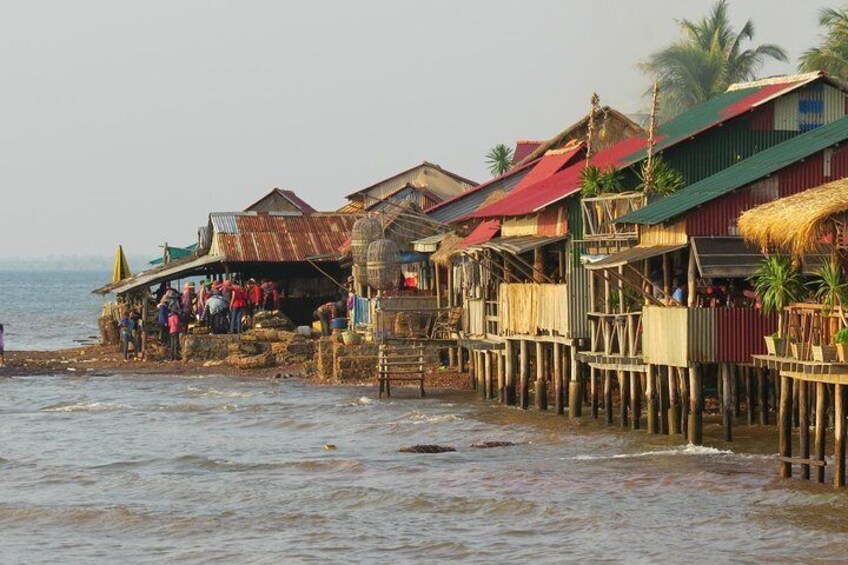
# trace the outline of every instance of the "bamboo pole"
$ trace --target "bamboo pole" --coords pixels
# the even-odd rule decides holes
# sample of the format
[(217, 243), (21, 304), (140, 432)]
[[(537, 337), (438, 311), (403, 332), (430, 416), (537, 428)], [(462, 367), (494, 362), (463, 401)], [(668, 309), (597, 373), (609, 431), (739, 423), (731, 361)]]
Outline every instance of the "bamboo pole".
[(619, 410), (620, 414), (620, 424), (623, 429), (629, 427), (628, 411), (629, 397), (629, 382), (628, 377), (624, 370), (617, 370), (617, 380), (619, 387), (619, 394), (620, 406)]
[(845, 417), (845, 385), (840, 384), (836, 384), (834, 391), (834, 486), (839, 487), (844, 487), (846, 479), (845, 459), (846, 455), (845, 432), (846, 428)]
[(668, 383), (669, 399), (668, 422), (668, 431), (669, 435), (677, 435), (680, 431), (680, 421), (679, 398), (677, 383), (678, 379), (677, 367), (669, 367), (667, 377)]
[(578, 348), (575, 344), (569, 347), (570, 374), (569, 387), (569, 419), (575, 419), (582, 416), (582, 392), (580, 378), (580, 367), (578, 359)]
[(492, 372), (491, 355), (488, 351), (484, 351), (480, 354), (483, 356), (484, 366), (484, 399), (491, 400), (493, 396), (492, 393)]
[(757, 376), (757, 390), (758, 398), (759, 420), (759, 425), (768, 425), (769, 421), (769, 407), (767, 389), (767, 379), (765, 369), (760, 369)]
[(792, 387), (789, 377), (781, 377), (781, 386), (779, 412), (779, 455), (782, 459), (780, 465), (780, 477), (787, 478), (791, 477), (792, 473), (791, 463), (789, 461), (792, 455), (791, 437), (792, 427)]
[(525, 340), (519, 340), (519, 407), (524, 410), (528, 409), (529, 401), (529, 365), (527, 341)]
[(698, 366), (694, 365), (689, 368), (689, 416), (688, 420), (689, 442), (695, 445), (701, 445), (703, 441), (703, 395), (702, 376)]
[(497, 400), (501, 403), (505, 403), (505, 357), (503, 353), (497, 352), (495, 357), (496, 361), (497, 385)]
[(631, 371), (629, 375), (630, 384), (631, 422), (632, 429), (636, 430), (640, 429), (641, 409), (641, 380), (638, 373)]
[[(808, 387), (806, 382), (798, 381), (800, 383), (798, 400), (799, 404), (799, 437), (800, 457), (809, 461), (810, 455), (810, 439), (809, 430), (810, 426), (808, 408)], [(810, 464), (801, 464), (801, 477), (806, 480), (810, 479)]]
[(512, 340), (505, 340), (505, 380), (504, 403), (508, 405), (516, 405), (516, 368), (514, 344)]
[(547, 404), (547, 389), (545, 375), (545, 355), (544, 344), (538, 340), (535, 344), (536, 352), (536, 371), (535, 394), (535, 404), (538, 411), (546, 411), (548, 407)]
[(657, 417), (658, 417), (658, 410), (656, 388), (655, 386), (656, 382), (656, 367), (652, 365), (647, 365), (646, 369), (647, 383), (646, 393), (647, 407), (647, 428), (649, 433), (656, 434), (659, 432)]
[(562, 348), (560, 343), (556, 342), (553, 345), (553, 368), (554, 390), (554, 403), (556, 413), (560, 415), (564, 413), (563, 380)]
[(604, 398), (605, 420), (606, 424), (611, 425), (613, 422), (612, 387), (612, 370), (603, 370), (603, 392)]
[(721, 363), (720, 369), (722, 384), (722, 407), (723, 421), (724, 441), (732, 441), (732, 426), (733, 414), (732, 391), (732, 383), (731, 385), (732, 373), (731, 366), (726, 363)]

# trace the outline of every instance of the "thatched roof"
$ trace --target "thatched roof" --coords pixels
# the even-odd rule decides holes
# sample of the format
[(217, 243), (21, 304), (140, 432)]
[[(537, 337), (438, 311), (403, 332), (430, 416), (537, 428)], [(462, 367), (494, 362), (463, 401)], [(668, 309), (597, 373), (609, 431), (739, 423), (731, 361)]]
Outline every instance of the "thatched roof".
[(820, 246), (821, 239), (832, 231), (830, 220), (834, 215), (848, 211), (848, 179), (842, 179), (787, 197), (764, 204), (743, 213), (740, 217), (738, 223), (740, 234), (747, 240), (763, 247), (775, 246), (789, 252), (796, 257), (816, 251)]
[(448, 233), (441, 242), (438, 250), (431, 255), (430, 259), (439, 266), (449, 266), (451, 263), (451, 259), (458, 250), (463, 238), (453, 233)]

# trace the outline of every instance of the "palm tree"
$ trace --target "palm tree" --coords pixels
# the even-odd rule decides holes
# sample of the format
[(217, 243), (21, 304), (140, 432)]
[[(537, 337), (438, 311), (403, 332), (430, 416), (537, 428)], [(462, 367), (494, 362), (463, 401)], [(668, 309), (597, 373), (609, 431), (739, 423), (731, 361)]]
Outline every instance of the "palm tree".
[(513, 154), (513, 150), (505, 144), (497, 144), (489, 150), (485, 157), (487, 166), (494, 177), (500, 176), (509, 170), (512, 166)]
[(703, 102), (725, 91), (728, 86), (736, 82), (751, 80), (768, 58), (783, 62), (788, 61), (785, 51), (777, 45), (765, 44), (743, 50), (743, 44), (754, 40), (754, 25), (750, 19), (737, 33), (729, 21), (727, 0), (718, 0), (709, 15), (697, 21), (682, 20), (678, 22), (685, 36), (666, 48), (652, 54), (640, 67), (658, 81), (663, 101), (661, 112), (666, 119)]
[(827, 30), (820, 46), (808, 49), (801, 55), (799, 69), (805, 72), (822, 70), (835, 77), (848, 80), (848, 8), (825, 8), (820, 13), (819, 24)]

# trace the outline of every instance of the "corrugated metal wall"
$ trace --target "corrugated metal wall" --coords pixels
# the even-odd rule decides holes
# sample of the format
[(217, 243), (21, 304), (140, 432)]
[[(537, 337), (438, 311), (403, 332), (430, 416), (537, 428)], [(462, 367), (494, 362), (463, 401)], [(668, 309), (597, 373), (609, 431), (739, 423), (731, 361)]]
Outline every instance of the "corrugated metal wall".
[(588, 273), (580, 262), (580, 253), (571, 237), (566, 245), (566, 278), (569, 289), (568, 296), (569, 306), (569, 328), (568, 337), (574, 339), (584, 339), (590, 337), (590, 324), (588, 319), (589, 303), (589, 292)]
[(824, 152), (819, 153), (801, 162), (796, 163), (780, 171), (776, 175), (738, 190), (731, 194), (715, 200), (693, 211), (686, 219), (686, 230), (689, 236), (738, 236), (737, 221), (742, 212), (769, 201), (801, 192), (839, 178), (848, 177), (848, 146), (833, 150), (830, 160), (830, 176), (825, 176)]
[(642, 313), (642, 325), (643, 329), (642, 342), (643, 357), (646, 363), (682, 367), (687, 366), (688, 354), (688, 341), (685, 337), (687, 333), (687, 323), (688, 317), (686, 308), (679, 308), (655, 306), (644, 306)]
[(716, 310), (717, 332), (717, 350), (714, 358), (716, 362), (739, 363), (750, 363), (752, 354), (766, 354), (764, 336), (773, 334), (777, 328), (777, 314), (763, 314), (759, 311), (747, 308), (721, 308)]
[(687, 321), (688, 361), (693, 362), (709, 362), (714, 361), (716, 350), (716, 315), (717, 309), (703, 308), (687, 308)]

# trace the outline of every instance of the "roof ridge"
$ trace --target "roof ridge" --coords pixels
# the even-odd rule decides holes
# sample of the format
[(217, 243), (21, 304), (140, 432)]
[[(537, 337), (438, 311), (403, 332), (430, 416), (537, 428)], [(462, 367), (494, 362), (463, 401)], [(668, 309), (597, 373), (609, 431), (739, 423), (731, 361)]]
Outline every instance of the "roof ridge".
[(751, 81), (734, 83), (727, 88), (726, 92), (730, 92), (743, 89), (766, 86), (789, 83), (811, 81), (826, 75), (821, 71), (816, 71), (812, 72), (792, 75), (779, 75)]

